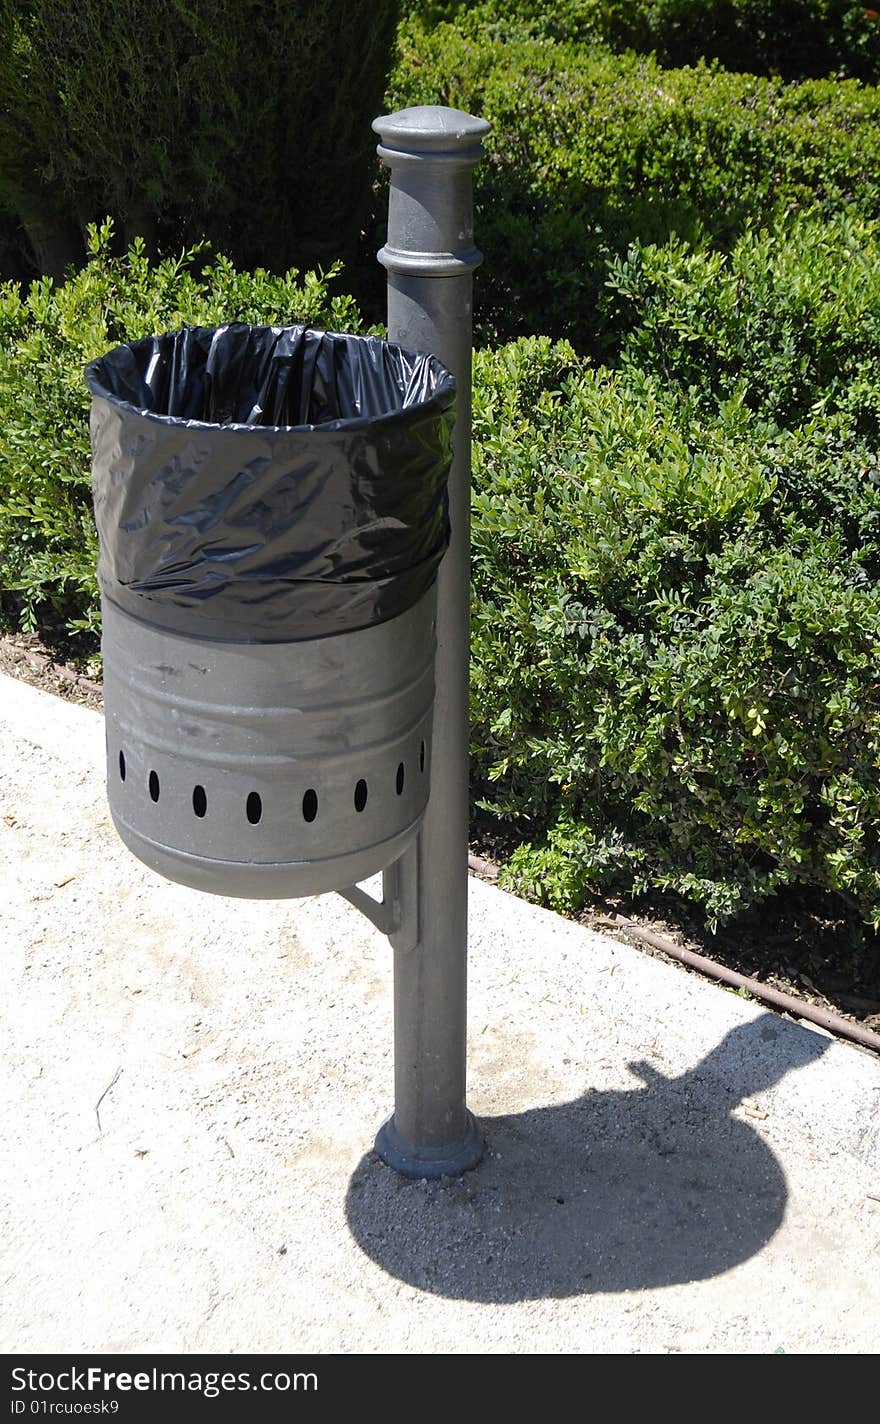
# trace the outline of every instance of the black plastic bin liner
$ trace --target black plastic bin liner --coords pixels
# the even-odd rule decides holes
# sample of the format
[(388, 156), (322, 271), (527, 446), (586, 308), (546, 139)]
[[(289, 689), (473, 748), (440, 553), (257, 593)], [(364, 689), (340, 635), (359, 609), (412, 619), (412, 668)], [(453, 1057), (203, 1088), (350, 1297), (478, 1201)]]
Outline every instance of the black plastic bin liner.
[(91, 425), (95, 514), (100, 538), (99, 578), (104, 595), (126, 611), (155, 625), (200, 637), (273, 642), (332, 635), (380, 623), (409, 609), (430, 586), (449, 540), (446, 495), (454, 417), (454, 378), (437, 359), (375, 338), (321, 332), (300, 326), (265, 327), (232, 324), (211, 328), (187, 328), (118, 347), (85, 368), (93, 399)]

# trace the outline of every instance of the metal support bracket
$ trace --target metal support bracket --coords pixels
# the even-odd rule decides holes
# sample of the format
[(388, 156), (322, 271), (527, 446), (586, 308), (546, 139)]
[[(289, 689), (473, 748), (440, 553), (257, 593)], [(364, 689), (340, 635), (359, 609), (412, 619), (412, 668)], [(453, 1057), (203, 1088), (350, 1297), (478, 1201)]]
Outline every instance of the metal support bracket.
[(418, 887), (419, 877), (419, 859), (418, 836), (401, 856), (382, 872), (382, 901), (377, 900), (357, 885), (344, 888), (337, 892), (370, 920), (381, 933), (387, 935), (393, 948), (405, 952), (413, 950), (419, 941)]

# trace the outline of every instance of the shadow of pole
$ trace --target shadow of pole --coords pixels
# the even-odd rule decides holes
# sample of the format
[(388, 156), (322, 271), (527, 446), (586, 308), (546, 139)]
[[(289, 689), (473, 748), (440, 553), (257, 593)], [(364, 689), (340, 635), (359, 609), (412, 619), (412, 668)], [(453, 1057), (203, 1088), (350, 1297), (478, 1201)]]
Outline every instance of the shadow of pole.
[(697, 1066), (669, 1080), (641, 1062), (629, 1065), (644, 1086), (628, 1091), (590, 1091), (576, 1100), (482, 1121), (488, 1150), (481, 1167), (458, 1180), (427, 1184), (400, 1178), (369, 1153), (352, 1175), (345, 1206), (349, 1227), (363, 1251), (390, 1274), (419, 1288), (452, 1298), (494, 1303), (651, 1288), (715, 1276), (756, 1254), (780, 1226), (788, 1197), (784, 1174), (771, 1150), (749, 1123), (730, 1114), (741, 1101), (767, 1089), (789, 1072), (819, 1059), (829, 1040), (768, 1014), (731, 1031)]

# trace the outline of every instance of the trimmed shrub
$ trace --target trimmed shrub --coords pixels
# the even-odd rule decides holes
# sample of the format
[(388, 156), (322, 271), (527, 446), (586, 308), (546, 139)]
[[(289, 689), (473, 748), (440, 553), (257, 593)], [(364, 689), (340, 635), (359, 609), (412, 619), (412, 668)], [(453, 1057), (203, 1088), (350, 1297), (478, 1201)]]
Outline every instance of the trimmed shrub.
[(29, 630), (52, 609), (73, 631), (98, 629), (96, 577), (97, 541), (91, 510), (88, 414), (90, 398), (83, 379), (83, 365), (117, 343), (188, 324), (212, 325), (235, 320), (261, 324), (301, 322), (331, 329), (359, 330), (359, 317), (350, 297), (330, 295), (328, 286), (339, 270), (301, 276), (293, 269), (281, 278), (262, 270), (239, 272), (225, 256), (210, 259), (200, 247), (153, 264), (138, 238), (122, 258), (111, 256), (112, 225), (90, 230), (87, 265), (61, 285), (45, 277), (24, 290), (17, 283), (0, 284), (0, 615)]
[(677, 239), (661, 247), (636, 245), (610, 266), (602, 309), (602, 325), (613, 337), (621, 368), (646, 373), (686, 393), (702, 410), (714, 409), (718, 401), (740, 394), (747, 407), (787, 428), (835, 411), (848, 411), (858, 438), (880, 438), (880, 383), (880, 245), (878, 224), (844, 214), (828, 222), (813, 217), (779, 221), (765, 230), (748, 228), (729, 254), (693, 250)]
[(28, 230), (38, 270), (61, 276), (68, 261), (82, 254), (76, 233), (110, 212), (127, 240), (137, 234), (172, 245), (206, 237), (238, 263), (281, 270), (353, 256), (367, 205), (375, 145), (369, 124), (381, 105), (397, 20), (397, 0), (314, 0), (266, 5), (250, 0), (154, 0), (149, 6), (125, 0), (109, 5), (96, 0), (0, 0), (0, 199)]
[(477, 236), (487, 256), (477, 289), (477, 333), (486, 342), (539, 332), (572, 340), (578, 348), (605, 359), (614, 349), (596, 311), (610, 266), (634, 242), (661, 244), (674, 235), (693, 246), (729, 247), (747, 223), (769, 223), (775, 214), (815, 208), (827, 215), (847, 206), (866, 217), (880, 216), (880, 91), (852, 81), (812, 81), (799, 85), (707, 68), (663, 70), (654, 59), (606, 54), (534, 39), (505, 43), (490, 33), (462, 34), (446, 23), (430, 30), (413, 18), (400, 29), (398, 63), (392, 78), (388, 104), (441, 103), (475, 111), (493, 122), (486, 161), (476, 170)]
[(464, 0), (411, 0), (404, 8), (432, 25), (446, 20), (471, 32), (490, 28), (497, 37), (550, 39), (655, 53), (662, 64), (674, 67), (693, 64), (702, 58), (715, 59), (730, 70), (780, 75), (791, 80), (837, 73), (872, 81), (880, 79), (880, 12), (856, 0), (559, 0), (551, 5), (545, 0), (487, 0), (475, 6)]
[(567, 344), (534, 337), (477, 357), (475, 399), (473, 777), (478, 805), (523, 838), (506, 871), (507, 883), (559, 909), (575, 910), (593, 893), (673, 889), (701, 905), (712, 922), (758, 902), (785, 883), (810, 883), (843, 893), (876, 925), (880, 919), (880, 696), (876, 674), (880, 643), (880, 471), (876, 441), (860, 441), (845, 410), (785, 432), (751, 411), (739, 394), (702, 415), (663, 382), (635, 371), (589, 370)]

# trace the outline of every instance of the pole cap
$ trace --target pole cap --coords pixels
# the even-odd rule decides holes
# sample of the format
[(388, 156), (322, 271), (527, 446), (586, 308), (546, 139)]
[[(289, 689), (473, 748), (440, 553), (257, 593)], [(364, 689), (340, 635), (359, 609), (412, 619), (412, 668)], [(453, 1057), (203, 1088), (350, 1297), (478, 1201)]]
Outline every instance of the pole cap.
[(443, 106), (426, 105), (408, 108), (375, 119), (372, 126), (382, 140), (378, 150), (381, 156), (391, 156), (396, 153), (417, 154), (434, 157), (446, 156), (476, 163), (482, 155), (482, 140), (492, 129), (487, 121), (460, 110)]

